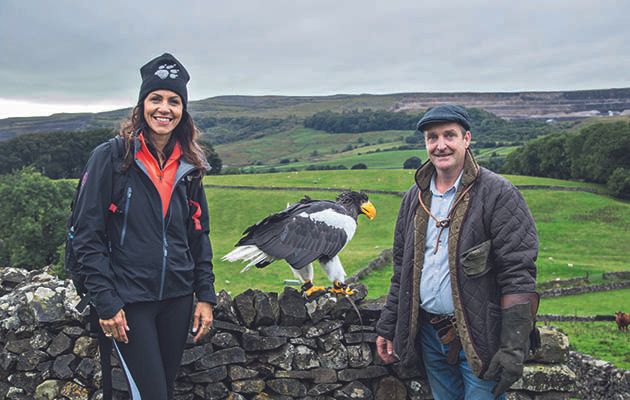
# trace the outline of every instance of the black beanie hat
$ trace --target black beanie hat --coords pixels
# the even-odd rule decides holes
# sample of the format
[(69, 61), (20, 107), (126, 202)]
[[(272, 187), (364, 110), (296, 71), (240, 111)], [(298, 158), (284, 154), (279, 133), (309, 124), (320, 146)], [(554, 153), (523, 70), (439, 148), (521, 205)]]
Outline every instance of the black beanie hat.
[(187, 90), (186, 85), (190, 78), (188, 73), (182, 64), (172, 55), (168, 53), (164, 53), (145, 64), (140, 70), (142, 81), (139, 96), (138, 103), (141, 103), (150, 92), (161, 89), (171, 90), (179, 95), (182, 99), (184, 111), (187, 106)]

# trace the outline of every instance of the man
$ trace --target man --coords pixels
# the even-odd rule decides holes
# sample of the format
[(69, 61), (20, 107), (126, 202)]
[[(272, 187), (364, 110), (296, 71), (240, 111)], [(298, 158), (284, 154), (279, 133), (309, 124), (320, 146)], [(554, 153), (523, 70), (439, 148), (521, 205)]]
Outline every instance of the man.
[(503, 393), (522, 375), (523, 363), (529, 353), (530, 333), (535, 337), (533, 327), (539, 299), (535, 289), (536, 261), (538, 245), (534, 221), (524, 200), (516, 188), (503, 178), (477, 165), (469, 149), (471, 138), (469, 115), (461, 106), (443, 105), (428, 110), (419, 122), (417, 129), (423, 133), (429, 160), (416, 171), (416, 184), (407, 191), (401, 204), (395, 229), (394, 248), (394, 271), (388, 296), (377, 326), (377, 352), (386, 364), (400, 358), (404, 365), (424, 367), (435, 399), (487, 399), (504, 398)]

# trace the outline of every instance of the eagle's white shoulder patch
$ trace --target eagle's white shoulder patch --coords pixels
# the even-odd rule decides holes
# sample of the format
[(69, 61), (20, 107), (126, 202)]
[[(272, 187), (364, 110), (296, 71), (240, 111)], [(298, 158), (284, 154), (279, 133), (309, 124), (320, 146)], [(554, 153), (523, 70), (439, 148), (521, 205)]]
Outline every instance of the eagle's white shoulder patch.
[(356, 230), (357, 225), (355, 220), (351, 217), (337, 212), (331, 209), (327, 209), (310, 214), (303, 212), (297, 215), (315, 221), (322, 222), (332, 227), (345, 230), (347, 241), (351, 240)]

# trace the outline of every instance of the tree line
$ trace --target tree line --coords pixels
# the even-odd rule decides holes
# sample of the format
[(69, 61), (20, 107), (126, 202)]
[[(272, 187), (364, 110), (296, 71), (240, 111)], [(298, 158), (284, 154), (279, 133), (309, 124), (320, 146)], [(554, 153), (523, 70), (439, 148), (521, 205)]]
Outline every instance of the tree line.
[[(113, 137), (117, 133), (110, 129), (94, 129), (94, 130), (75, 132), (57, 132), (45, 134), (26, 134), (7, 141), (0, 142), (0, 176), (30, 166), (44, 175), (53, 179), (66, 178), (78, 178), (87, 162), (91, 152), (95, 147)], [(221, 171), (222, 161), (209, 142), (203, 142), (206, 152), (208, 161), (212, 168), (210, 173), (217, 174)]]
[(567, 133), (545, 136), (529, 142), (520, 148), (508, 155), (502, 171), (507, 173), (563, 179), (569, 179), (606, 184), (613, 195), (622, 198), (630, 199), (630, 122), (624, 121), (619, 121), (611, 123), (597, 123), (580, 129), (578, 133), (573, 134)]
[[(356, 133), (372, 131), (395, 130), (403, 130), (414, 131), (417, 123), (425, 113), (409, 114), (405, 112), (395, 112), (380, 110), (363, 109), (359, 110), (345, 111), (340, 113), (329, 111), (319, 112), (304, 120), (304, 127), (321, 130), (331, 133)], [(558, 132), (558, 128), (539, 120), (505, 120), (484, 110), (473, 108), (466, 109), (471, 117), (473, 136), (475, 140), (481, 140), (487, 143), (501, 142), (513, 145), (523, 143), (538, 136)], [(421, 139), (412, 135), (405, 139), (409, 143), (417, 143)], [(492, 147), (488, 143), (487, 147)]]

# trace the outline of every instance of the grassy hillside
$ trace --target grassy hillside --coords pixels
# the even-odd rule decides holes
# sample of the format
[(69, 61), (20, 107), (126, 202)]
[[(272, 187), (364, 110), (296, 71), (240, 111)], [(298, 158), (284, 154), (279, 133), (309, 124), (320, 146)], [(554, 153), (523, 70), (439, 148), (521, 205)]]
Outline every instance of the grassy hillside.
[[(414, 182), (414, 176), (415, 170), (369, 170), (309, 171), (297, 171), (281, 173), (275, 173), (244, 175), (218, 175), (205, 177), (204, 182), (208, 184), (255, 186), (293, 187), (332, 188), (351, 188), (355, 190), (363, 189), (401, 191), (407, 190)], [(514, 185), (537, 185), (579, 187), (588, 187), (598, 190), (604, 190), (601, 185), (547, 178), (505, 175)]]
[[(625, 249), (630, 240), (630, 204), (591, 193), (538, 190), (524, 190), (523, 194), (533, 212), (540, 235), (540, 254), (538, 262), (538, 281), (618, 270), (630, 270), (630, 256)], [(245, 228), (273, 212), (278, 211), (307, 194), (315, 198), (334, 198), (336, 193), (315, 191), (317, 187), (351, 187), (355, 189), (406, 190), (413, 181), (413, 171), (316, 171), (269, 174), (216, 176), (206, 178), (206, 184), (239, 185), (263, 185), (283, 187), (295, 186), (314, 187), (313, 191), (262, 191), (207, 188), (212, 220), (212, 239), (216, 254), (220, 256), (231, 250)], [(391, 247), (394, 223), (401, 199), (393, 195), (371, 195), (378, 212), (377, 218), (372, 222), (361, 218), (357, 236), (340, 256), (349, 274), (363, 267), (385, 248)], [(272, 265), (261, 271), (250, 271), (245, 274), (237, 274), (238, 266), (221, 262), (216, 258), (217, 288), (225, 287), (235, 294), (253, 285), (268, 290), (281, 290), (284, 279), (293, 279), (286, 265)], [(378, 297), (386, 293), (389, 274), (384, 272), (368, 277), (365, 281), (370, 288), (370, 297)], [(541, 178), (507, 177), (517, 184), (575, 185), (575, 183)]]

